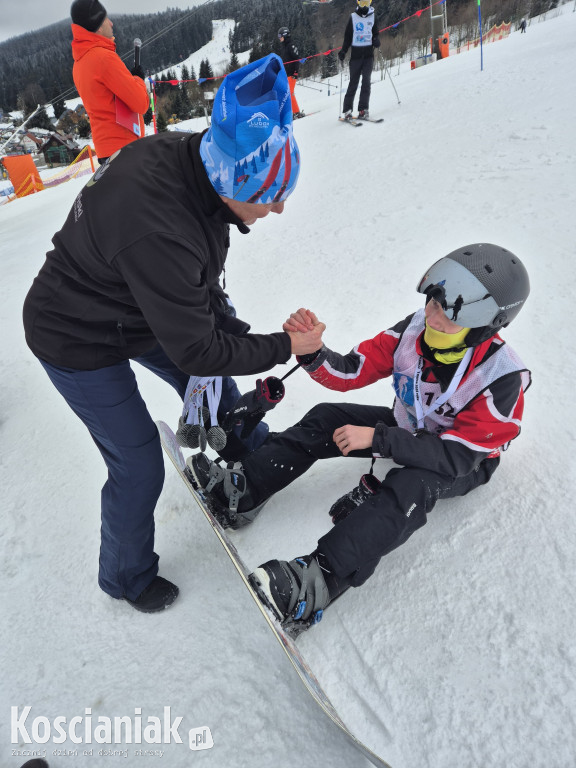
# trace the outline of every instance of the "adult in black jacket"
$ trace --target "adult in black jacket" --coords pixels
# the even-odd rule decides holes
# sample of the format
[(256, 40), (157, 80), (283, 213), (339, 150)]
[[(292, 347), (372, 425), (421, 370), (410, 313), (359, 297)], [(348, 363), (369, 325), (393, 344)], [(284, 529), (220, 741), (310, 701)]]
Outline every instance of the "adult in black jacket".
[[(23, 305), (26, 341), (70, 406), (87, 426), (108, 467), (108, 479), (102, 491), (102, 518), (99, 586), (114, 598), (124, 598), (140, 611), (153, 612), (173, 603), (179, 589), (158, 575), (158, 557), (154, 551), (154, 509), (165, 479), (158, 431), (139, 393), (130, 361), (134, 359), (167, 381), (183, 396), (190, 375), (241, 375), (265, 371), (298, 352), (302, 338), (285, 333), (232, 335), (213, 310), (222, 304), (222, 291), (218, 282), (228, 252), (230, 224), (247, 234), (249, 225), (271, 212), (280, 213), (298, 178), (298, 150), (292, 134), (292, 118), (287, 98), (288, 86), (281, 60), (273, 54), (230, 75), (230, 88), (220, 88), (214, 107), (212, 127), (204, 134), (163, 133), (129, 144), (110, 158), (80, 192)], [(249, 176), (237, 173), (247, 156), (257, 153), (264, 142), (270, 153)], [(250, 127), (257, 98), (260, 126), (257, 131)], [(271, 188), (270, 169), (278, 172), (278, 183)], [(260, 75), (249, 77), (259, 66)]]
[(359, 118), (368, 117), (371, 85), (371, 75), (373, 67), (374, 49), (380, 46), (379, 35), (376, 23), (374, 10), (371, 6), (372, 0), (357, 0), (356, 10), (351, 14), (345, 31), (343, 44), (338, 54), (340, 61), (343, 61), (349, 48), (351, 49), (350, 62), (350, 81), (344, 98), (343, 109), (343, 114), (346, 119), (351, 119), (353, 104), (357, 88), (361, 77), (362, 81), (358, 106)]
[(297, 48), (291, 39), (290, 31), (288, 27), (284, 26), (278, 30), (278, 38), (281, 44), (281, 55), (288, 78), (290, 91), (292, 110), (294, 118), (299, 118), (304, 116), (300, 109), (294, 92), (299, 70), (299, 53)]

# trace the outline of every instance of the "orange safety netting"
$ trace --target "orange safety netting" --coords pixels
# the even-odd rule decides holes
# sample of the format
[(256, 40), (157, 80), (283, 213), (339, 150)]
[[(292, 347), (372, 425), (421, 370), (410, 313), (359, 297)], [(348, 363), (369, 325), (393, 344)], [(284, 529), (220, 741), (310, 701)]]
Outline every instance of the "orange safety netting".
[[(511, 22), (507, 22), (499, 25), (494, 25), (487, 33), (482, 36), (482, 43), (488, 43), (497, 41), (509, 36), (511, 29)], [(480, 45), (480, 37), (460, 44), (456, 49), (456, 53), (469, 50)]]
[(95, 151), (87, 144), (81, 151), (72, 163), (66, 167), (59, 170), (53, 175), (43, 180), (45, 188), (51, 188), (71, 179), (85, 175), (94, 173), (95, 169), (93, 157)]

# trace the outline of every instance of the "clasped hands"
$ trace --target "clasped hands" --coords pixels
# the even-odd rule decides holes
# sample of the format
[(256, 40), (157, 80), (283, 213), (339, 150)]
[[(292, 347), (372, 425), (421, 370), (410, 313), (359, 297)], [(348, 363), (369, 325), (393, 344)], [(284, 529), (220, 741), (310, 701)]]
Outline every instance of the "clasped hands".
[(292, 354), (297, 355), (303, 355), (310, 354), (319, 350), (322, 346), (322, 335), (326, 327), (324, 323), (320, 322), (317, 317), (311, 310), (301, 308), (291, 314), (289, 318), (283, 323), (283, 329), (290, 337)]
[[(292, 353), (296, 355), (304, 355), (313, 353), (322, 347), (322, 335), (326, 327), (311, 310), (301, 308), (290, 315), (283, 325), (283, 330), (288, 333), (291, 339)], [(374, 435), (374, 428), (357, 426), (348, 424), (336, 429), (333, 435), (333, 440), (343, 455), (346, 456), (352, 451), (371, 448)]]

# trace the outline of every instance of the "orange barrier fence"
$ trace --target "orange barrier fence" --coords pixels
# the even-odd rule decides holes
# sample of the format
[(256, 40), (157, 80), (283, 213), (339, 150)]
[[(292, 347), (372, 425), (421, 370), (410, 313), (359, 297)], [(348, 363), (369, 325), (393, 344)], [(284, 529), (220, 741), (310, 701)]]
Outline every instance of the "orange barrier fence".
[(13, 185), (15, 197), (20, 198), (48, 188), (54, 187), (71, 179), (94, 173), (96, 169), (94, 161), (94, 150), (89, 146), (85, 146), (72, 163), (49, 177), (42, 179), (30, 155), (22, 155), (11, 157), (3, 157), (2, 162), (7, 170)]
[(13, 186), (16, 197), (23, 197), (43, 189), (43, 183), (31, 155), (22, 155), (5, 157), (2, 162), (8, 173)]
[[(511, 22), (507, 22), (499, 25), (494, 25), (482, 38), (482, 43), (488, 43), (497, 41), (502, 39), (508, 37), (511, 31)], [(480, 45), (480, 37), (460, 44), (455, 50), (456, 53), (467, 51)]]

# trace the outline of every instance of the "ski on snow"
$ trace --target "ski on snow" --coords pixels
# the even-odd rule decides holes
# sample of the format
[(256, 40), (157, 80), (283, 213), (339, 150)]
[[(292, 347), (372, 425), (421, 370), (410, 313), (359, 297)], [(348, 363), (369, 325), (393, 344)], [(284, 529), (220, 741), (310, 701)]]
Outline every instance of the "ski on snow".
[(249, 580), (250, 571), (244, 563), (235, 546), (211, 511), (203, 494), (195, 489), (191, 481), (185, 458), (171, 429), (163, 421), (156, 421), (162, 445), (207, 521), (216, 535), (264, 618), (307, 690), (321, 709), (366, 759), (379, 768), (391, 768), (386, 762), (373, 752), (350, 731), (341, 718), (292, 639), (272, 614), (259, 599)]
[(340, 122), (348, 123), (354, 127), (358, 127), (362, 125), (362, 123), (366, 122), (377, 123), (375, 124), (384, 122), (384, 118), (374, 118), (366, 117), (354, 116), (348, 119), (341, 117), (338, 118)]
[(360, 127), (362, 126), (362, 122), (356, 119), (348, 119), (341, 117), (337, 119), (341, 122), (346, 123), (352, 126), (353, 127)]
[(380, 118), (362, 117), (359, 116), (351, 118), (354, 120), (363, 122), (382, 123), (384, 120), (384, 118)]

